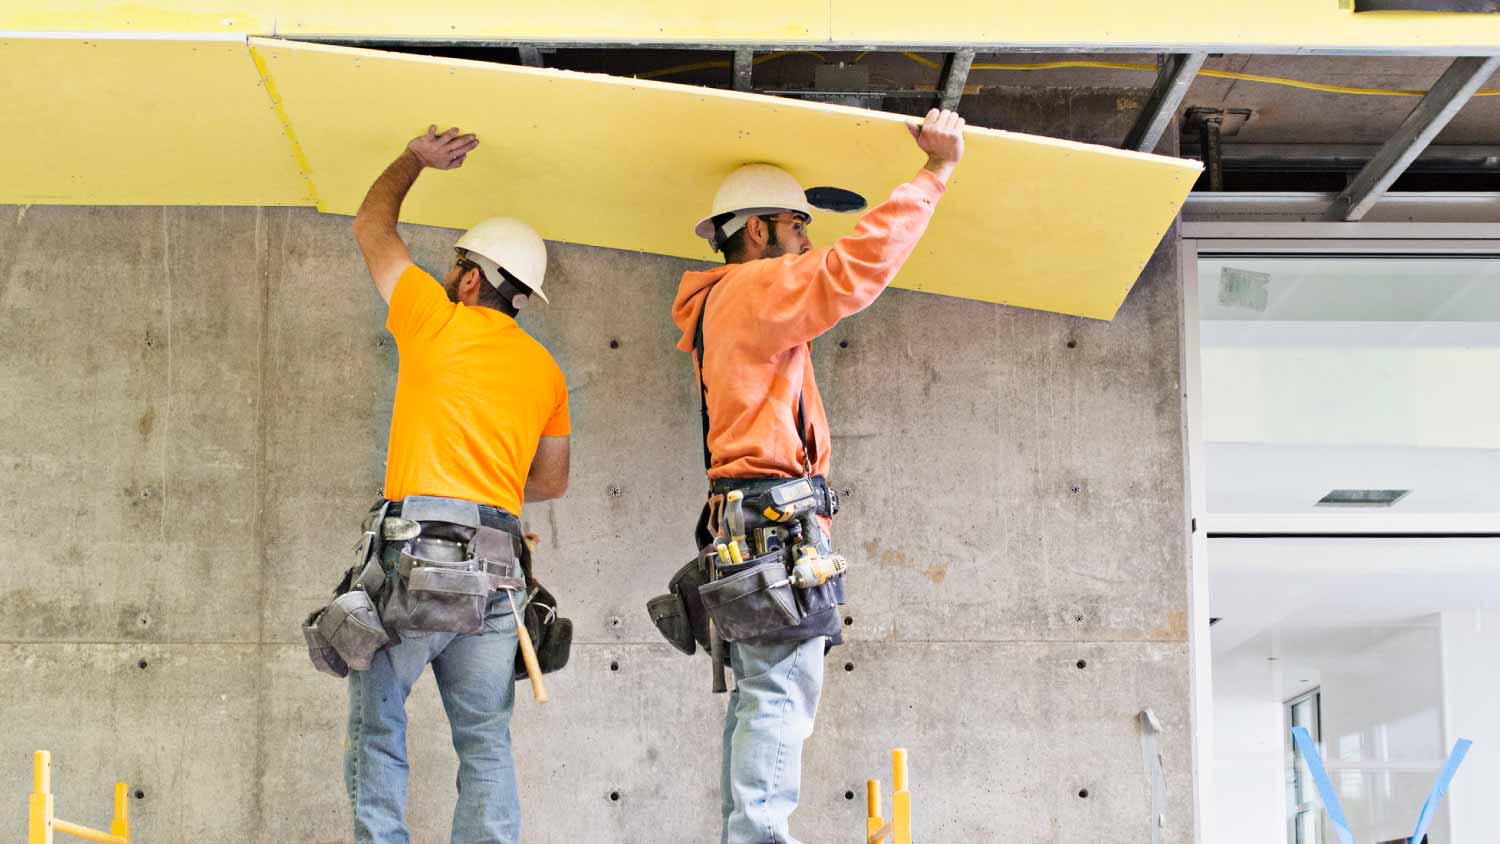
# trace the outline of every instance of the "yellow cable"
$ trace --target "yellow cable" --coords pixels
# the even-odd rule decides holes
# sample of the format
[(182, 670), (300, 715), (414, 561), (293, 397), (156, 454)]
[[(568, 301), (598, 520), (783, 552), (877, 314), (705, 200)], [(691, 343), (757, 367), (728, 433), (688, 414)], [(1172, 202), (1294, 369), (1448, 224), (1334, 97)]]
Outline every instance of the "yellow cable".
[[(1367, 96), (1419, 97), (1427, 94), (1426, 90), (1364, 88), (1317, 83), (1283, 77), (1208, 69), (1202, 69), (1197, 75), (1215, 78), (1230, 79), (1331, 93)], [(1156, 72), (1157, 65), (1095, 60), (1060, 60), (1036, 63), (974, 63), (970, 70), (1007, 71), (1030, 71), (1075, 68), (1090, 68)], [(635, 78), (654, 79), (696, 70), (732, 67), (732, 62), (718, 60), (688, 64), (637, 74)], [(826, 57), (816, 51), (779, 51), (765, 54), (754, 59), (753, 64), (758, 65), (794, 54), (811, 55), (826, 63)], [(902, 52), (903, 56), (930, 69), (941, 70), (942, 64), (912, 52)], [(1500, 89), (1484, 89), (1476, 92), (1473, 96), (1500, 96)], [(857, 63), (869, 55), (869, 50), (859, 54), (852, 62)]]
[[(1219, 70), (1206, 69), (1198, 71), (1200, 76), (1231, 79), (1332, 93), (1369, 96), (1386, 96), (1419, 97), (1425, 95), (1425, 90), (1363, 88), (1325, 84), (1282, 77)], [(1061, 60), (1028, 64), (974, 63), (970, 70), (1026, 71), (1071, 68), (1096, 68), (1156, 72), (1156, 65), (1093, 60)], [(902, 56), (931, 69), (941, 69), (941, 64), (914, 53), (904, 52)], [(1477, 91), (1473, 96), (1500, 96), (1500, 88)]]
[[(732, 68), (732, 62), (721, 60), (714, 60), (676, 66), (634, 75), (637, 79), (653, 79), (696, 70), (723, 68)], [(758, 65), (771, 61), (783, 58), (789, 55), (811, 55), (826, 63), (827, 59), (819, 53), (812, 51), (777, 51), (754, 58), (751, 65)]]

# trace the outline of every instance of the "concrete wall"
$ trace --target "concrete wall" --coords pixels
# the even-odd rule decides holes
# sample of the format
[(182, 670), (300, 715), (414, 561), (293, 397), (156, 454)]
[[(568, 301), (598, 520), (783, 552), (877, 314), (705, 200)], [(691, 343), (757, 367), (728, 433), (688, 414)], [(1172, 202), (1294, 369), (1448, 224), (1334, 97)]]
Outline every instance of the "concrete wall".
[[(11, 544), (0, 572), (0, 784), (0, 828), (21, 834), (32, 749), (52, 749), (62, 817), (103, 823), (114, 778), (129, 780), (139, 842), (337, 842), (350, 837), (340, 775), (345, 688), (307, 665), (297, 625), (345, 567), (360, 514), (379, 489), (396, 355), (345, 220), (299, 209), (0, 207), (0, 502)], [(834, 425), (836, 481), (847, 501), (836, 532), (851, 562), (848, 646), (835, 650), (794, 828), (812, 841), (858, 840), (865, 778), (889, 780), (887, 748), (910, 748), (919, 841), (1134, 842), (1149, 840), (1149, 787), (1133, 715), (1150, 705), (1162, 720), (1170, 797), (1166, 841), (1192, 838), (1179, 293), (1175, 233), (1160, 250), (1116, 320), (1108, 324), (894, 290), (820, 341), (814, 354)], [(554, 301), (522, 320), (556, 355), (570, 381), (574, 421), (572, 489), (564, 499), (526, 508), (525, 521), (542, 537), (538, 571), (578, 627), (572, 664), (550, 681), (554, 703), (538, 708), (523, 691), (514, 725), (528, 842), (711, 840), (716, 834), (720, 698), (709, 694), (707, 660), (682, 657), (659, 639), (642, 606), (692, 552), (689, 532), (703, 494), (695, 387), (667, 314), (677, 278), (692, 262), (554, 244), (547, 285)], [(454, 757), (430, 674), (411, 699), (411, 820), (416, 841), (445, 839), (453, 795)], [(442, 267), (453, 232), (407, 230), (419, 264)]]

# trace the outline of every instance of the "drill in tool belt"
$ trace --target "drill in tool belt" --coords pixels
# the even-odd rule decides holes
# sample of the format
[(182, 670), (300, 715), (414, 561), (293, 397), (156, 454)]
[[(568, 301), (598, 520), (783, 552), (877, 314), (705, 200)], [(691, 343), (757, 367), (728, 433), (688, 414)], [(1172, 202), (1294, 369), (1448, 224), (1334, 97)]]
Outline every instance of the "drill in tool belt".
[(833, 554), (819, 518), (836, 512), (836, 500), (819, 478), (791, 479), (739, 479), (715, 481), (701, 524), (700, 542), (707, 540), (698, 557), (680, 570), (670, 583), (671, 594), (652, 599), (647, 608), (660, 631), (677, 647), (690, 655), (699, 643), (715, 657), (714, 690), (724, 692), (724, 641), (768, 642), (799, 641), (823, 635), (837, 643), (842, 629), (837, 606), (842, 602), (841, 576), (848, 566), (844, 557)]

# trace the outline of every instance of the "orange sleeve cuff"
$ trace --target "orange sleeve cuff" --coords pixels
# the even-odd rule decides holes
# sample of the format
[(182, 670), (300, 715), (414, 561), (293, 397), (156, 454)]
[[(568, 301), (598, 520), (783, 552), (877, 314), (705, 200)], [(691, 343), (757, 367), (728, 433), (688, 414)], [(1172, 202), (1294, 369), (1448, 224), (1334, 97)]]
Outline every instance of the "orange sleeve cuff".
[(924, 168), (918, 171), (911, 183), (924, 193), (934, 203), (946, 192), (947, 186), (933, 174)]

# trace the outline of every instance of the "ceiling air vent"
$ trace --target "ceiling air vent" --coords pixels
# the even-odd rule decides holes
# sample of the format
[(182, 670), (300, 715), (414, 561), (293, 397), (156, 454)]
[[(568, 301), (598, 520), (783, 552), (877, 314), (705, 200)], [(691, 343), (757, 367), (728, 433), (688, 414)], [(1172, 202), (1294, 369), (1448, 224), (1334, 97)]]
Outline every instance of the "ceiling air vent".
[(1338, 507), (1390, 507), (1408, 495), (1411, 490), (1347, 489), (1334, 489), (1317, 501), (1317, 506)]

